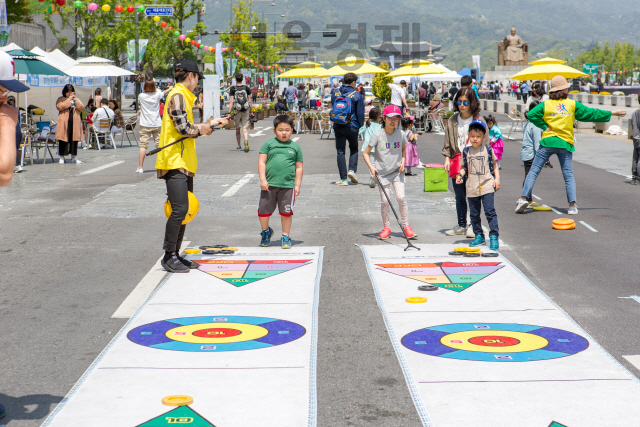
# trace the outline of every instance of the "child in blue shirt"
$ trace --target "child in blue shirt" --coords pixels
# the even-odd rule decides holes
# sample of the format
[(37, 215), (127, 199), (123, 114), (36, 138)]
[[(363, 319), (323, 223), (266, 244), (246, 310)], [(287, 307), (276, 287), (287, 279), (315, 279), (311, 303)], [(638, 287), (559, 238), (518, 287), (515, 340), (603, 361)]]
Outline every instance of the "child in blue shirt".
[[(361, 151), (364, 152), (368, 145), (372, 134), (383, 128), (379, 121), (381, 112), (379, 107), (373, 107), (369, 112), (369, 118), (365, 124), (359, 130), (359, 134), (363, 135), (364, 141)], [(369, 187), (375, 188), (376, 184), (375, 176), (371, 175)], [(372, 148), (369, 157), (372, 164), (374, 164), (375, 159), (373, 153), (375, 152), (375, 148)]]

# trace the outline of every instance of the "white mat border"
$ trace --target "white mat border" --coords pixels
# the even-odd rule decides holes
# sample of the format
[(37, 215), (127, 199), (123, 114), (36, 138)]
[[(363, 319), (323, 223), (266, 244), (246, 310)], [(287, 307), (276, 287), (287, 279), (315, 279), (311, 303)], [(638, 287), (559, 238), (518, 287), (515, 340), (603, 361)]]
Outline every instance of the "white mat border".
[[(324, 246), (318, 246), (319, 250), (317, 264), (316, 279), (314, 285), (314, 294), (312, 310), (311, 340), (309, 374), (309, 404), (308, 427), (317, 427), (317, 382), (316, 378), (317, 366), (318, 315), (319, 299), (319, 290), (322, 270)], [(170, 273), (157, 287), (131, 317), (81, 376), (71, 389), (45, 420), (41, 427), (48, 427), (58, 413), (73, 396), (95, 367), (103, 358), (116, 341), (128, 330), (128, 326), (136, 319), (139, 313), (165, 285), (174, 273)]]
[[(373, 269), (365, 245), (356, 244), (362, 251), (367, 269), (374, 291), (377, 303), (381, 312), (390, 337), (395, 352), (399, 361), (412, 398), (416, 407), (419, 416), (425, 427), (434, 427), (428, 415), (422, 399), (417, 390), (416, 384), (403, 353), (402, 348), (384, 306), (376, 279), (373, 273)], [(570, 321), (580, 333), (584, 335), (589, 341), (589, 345), (605, 354), (612, 362), (632, 379), (636, 384), (640, 385), (640, 380), (634, 375), (607, 351), (570, 316), (550, 298), (509, 260), (501, 253), (499, 259), (511, 267), (524, 278), (524, 280), (546, 299), (556, 310)], [(426, 246), (429, 244), (420, 244), (416, 246)]]

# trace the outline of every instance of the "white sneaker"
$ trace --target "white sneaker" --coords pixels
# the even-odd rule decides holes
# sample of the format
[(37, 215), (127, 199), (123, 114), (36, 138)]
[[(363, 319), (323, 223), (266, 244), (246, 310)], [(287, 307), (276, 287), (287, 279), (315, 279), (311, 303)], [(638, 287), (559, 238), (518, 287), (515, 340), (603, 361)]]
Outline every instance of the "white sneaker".
[(60, 157), (59, 164), (65, 164), (65, 160), (64, 157)]
[(138, 168), (137, 170), (136, 168), (136, 173), (140, 173), (140, 174), (144, 173), (144, 170), (140, 168)]
[(356, 184), (358, 183), (357, 176), (356, 178), (355, 172), (351, 171), (348, 172), (348, 177), (351, 181), (352, 182)]
[(335, 185), (340, 186), (346, 186), (350, 185), (348, 184), (346, 179), (344, 180), (340, 180), (335, 183)]
[(522, 214), (526, 209), (529, 205), (529, 202), (525, 199), (518, 199), (517, 205), (515, 211), (515, 213)]
[(370, 188), (375, 188), (376, 186), (376, 178), (373, 176), (371, 176), (369, 184)]
[(20, 165), (16, 165), (14, 169), (14, 173), (19, 173), (23, 171), (23, 167)]
[(470, 225), (468, 225), (466, 231), (466, 237), (469, 238), (475, 238), (475, 233), (474, 235), (473, 227)]
[(460, 235), (464, 235), (466, 233), (466, 229), (463, 227), (459, 226), (455, 226), (450, 230), (445, 231), (445, 235), (450, 236)]
[(85, 163), (81, 161), (75, 157), (72, 157), (71, 160), (72, 163), (80, 164)]
[(577, 205), (574, 204), (574, 206), (569, 206), (567, 214), (568, 213), (570, 215), (574, 215), (578, 214), (578, 209)]

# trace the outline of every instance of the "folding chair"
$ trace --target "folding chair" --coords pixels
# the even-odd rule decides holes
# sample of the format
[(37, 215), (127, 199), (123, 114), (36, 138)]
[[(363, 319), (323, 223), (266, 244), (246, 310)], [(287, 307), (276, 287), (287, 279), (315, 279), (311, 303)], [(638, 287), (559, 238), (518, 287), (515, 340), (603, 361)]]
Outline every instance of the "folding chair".
[(124, 128), (112, 134), (113, 135), (120, 133), (122, 134), (121, 141), (121, 149), (123, 146), (123, 141), (126, 134), (126, 136), (128, 141), (131, 147), (132, 145), (129, 135), (132, 135), (136, 145), (139, 145), (134, 130), (138, 120), (138, 116), (134, 116), (127, 119), (125, 123)]
[(510, 136), (513, 131), (517, 132), (519, 127), (524, 131), (524, 124), (526, 120), (523, 117), (517, 110), (511, 109), (507, 115), (509, 122), (510, 127), (507, 139), (510, 139)]
[(26, 151), (29, 150), (29, 157), (31, 165), (33, 165), (33, 148), (32, 144), (33, 136), (30, 128), (24, 128), (22, 131), (22, 141), (20, 145), (21, 154), (21, 158), (20, 167), (24, 166), (25, 156)]
[(55, 134), (55, 126), (52, 128), (48, 126), (45, 126), (40, 133), (35, 135), (31, 143), (31, 146), (36, 149), (37, 160), (39, 163), (39, 149), (42, 148), (44, 149), (43, 158), (43, 164), (46, 164), (46, 155), (48, 150), (51, 159), (53, 163), (54, 161), (53, 156), (50, 147), (56, 145)]
[(330, 136), (333, 128), (332, 123), (330, 120), (329, 112), (322, 112), (321, 114), (321, 118), (319, 123), (320, 129), (320, 138), (322, 139), (323, 136), (326, 131), (328, 132), (328, 136)]
[(90, 137), (89, 146), (91, 146), (93, 137), (95, 137), (96, 144), (99, 150), (101, 150), (100, 137), (103, 137), (105, 141), (105, 146), (107, 143), (107, 137), (110, 141), (115, 151), (116, 145), (114, 141), (110, 130), (111, 124), (111, 119), (100, 119), (98, 125), (98, 129), (95, 128), (95, 122), (90, 128)]

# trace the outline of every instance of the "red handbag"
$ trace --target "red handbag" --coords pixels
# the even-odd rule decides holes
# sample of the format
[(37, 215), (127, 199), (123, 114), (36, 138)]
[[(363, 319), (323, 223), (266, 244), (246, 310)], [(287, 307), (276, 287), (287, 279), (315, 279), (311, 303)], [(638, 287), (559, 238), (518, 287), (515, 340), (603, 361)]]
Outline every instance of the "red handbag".
[(461, 166), (461, 153), (456, 153), (450, 160), (450, 162), (449, 177), (454, 178), (460, 172)]

